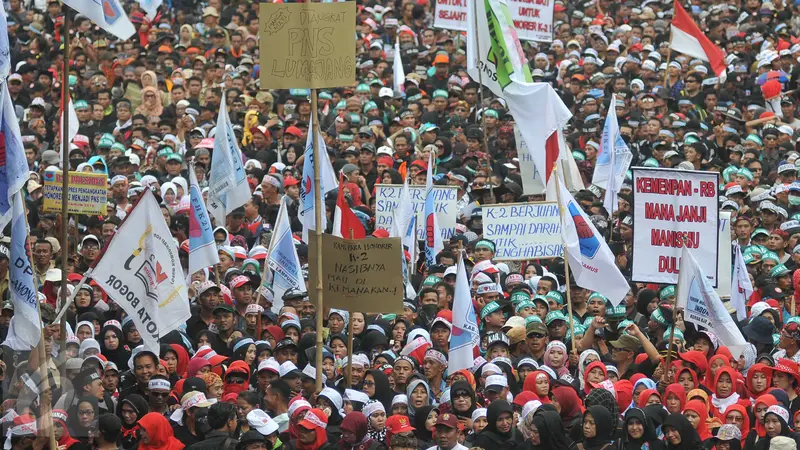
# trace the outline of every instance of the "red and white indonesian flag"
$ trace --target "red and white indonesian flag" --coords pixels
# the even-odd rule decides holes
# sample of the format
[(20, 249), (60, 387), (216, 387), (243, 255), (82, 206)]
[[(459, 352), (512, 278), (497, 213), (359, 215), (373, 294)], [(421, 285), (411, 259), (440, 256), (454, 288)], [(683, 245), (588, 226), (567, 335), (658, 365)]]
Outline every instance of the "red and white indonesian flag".
[(726, 67), (725, 57), (722, 50), (711, 42), (699, 28), (681, 4), (676, 0), (674, 3), (674, 16), (671, 25), (671, 33), (670, 48), (691, 57), (700, 59), (709, 62), (713, 71), (723, 82), (726, 78)]

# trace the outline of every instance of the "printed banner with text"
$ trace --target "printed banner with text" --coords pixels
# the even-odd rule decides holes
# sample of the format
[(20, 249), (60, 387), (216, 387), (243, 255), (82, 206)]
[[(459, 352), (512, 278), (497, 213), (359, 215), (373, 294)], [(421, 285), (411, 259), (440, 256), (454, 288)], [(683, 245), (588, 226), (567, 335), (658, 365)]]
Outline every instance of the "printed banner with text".
[(563, 256), (563, 248), (561, 236), (561, 225), (558, 205), (554, 202), (532, 202), (515, 204), (487, 205), (482, 207), (483, 225), (483, 237), (493, 241), (496, 245), (495, 260), (524, 260), (559, 257)]
[[(553, 0), (507, 0), (508, 7), (520, 40), (529, 40), (543, 42), (553, 42), (553, 18), (554, 4)], [(435, 16), (434, 27), (452, 30), (467, 31), (467, 2), (476, 0), (435, 0)]]
[(260, 53), (260, 73), (261, 89), (320, 88), (327, 88), (353, 85), (355, 80), (356, 64), (354, 41), (356, 17), (356, 2), (349, 1), (340, 3), (261, 3), (259, 11), (259, 38), (262, 49), (270, 49)]
[(633, 171), (633, 195), (634, 207), (632, 281), (677, 284), (682, 249), (685, 244), (696, 257), (713, 286), (717, 287), (718, 243), (718, 173), (665, 169), (653, 169), (634, 167)]
[[(72, 214), (107, 215), (107, 205), (108, 183), (107, 175), (100, 173), (92, 173), (69, 171), (68, 200), (68, 212)], [(63, 179), (62, 172), (45, 171), (43, 181), (43, 211), (60, 213), (62, 209), (62, 197)]]
[[(455, 233), (456, 220), (458, 212), (457, 186), (433, 186), (435, 212), (443, 241), (449, 240)], [(393, 212), (398, 206), (403, 188), (403, 185), (390, 185), (376, 184), (376, 228), (386, 229), (391, 232), (392, 223), (394, 219)], [(417, 236), (418, 240), (424, 239), (424, 219), (423, 214), (425, 198), (425, 186), (408, 186), (413, 210), (417, 217)]]

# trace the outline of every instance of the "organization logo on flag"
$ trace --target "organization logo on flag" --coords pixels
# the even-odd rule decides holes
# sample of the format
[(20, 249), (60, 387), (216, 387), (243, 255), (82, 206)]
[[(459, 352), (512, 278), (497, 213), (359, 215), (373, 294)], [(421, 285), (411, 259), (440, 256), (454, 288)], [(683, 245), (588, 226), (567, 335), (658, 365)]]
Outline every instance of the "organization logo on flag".
[(568, 209), (578, 235), (581, 254), (586, 258), (593, 259), (597, 253), (600, 247), (600, 243), (589, 225), (586, 221), (575, 203), (571, 201), (568, 204)]

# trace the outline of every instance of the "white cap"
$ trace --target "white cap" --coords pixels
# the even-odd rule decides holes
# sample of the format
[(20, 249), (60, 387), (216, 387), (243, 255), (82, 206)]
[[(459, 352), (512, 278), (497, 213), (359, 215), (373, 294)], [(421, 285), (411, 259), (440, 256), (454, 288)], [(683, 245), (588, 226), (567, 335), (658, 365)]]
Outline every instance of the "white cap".
[(278, 431), (279, 427), (277, 423), (267, 414), (262, 409), (255, 409), (246, 414), (246, 419), (250, 428), (254, 429), (264, 436), (268, 436)]
[(299, 370), (295, 364), (290, 361), (286, 361), (280, 365), (279, 368), (279, 373), (280, 377), (283, 377), (293, 371), (295, 371), (299, 372)]
[(259, 363), (257, 372), (261, 372), (263, 370), (267, 370), (271, 371), (275, 373), (280, 373), (280, 366), (275, 359), (271, 358), (264, 360)]

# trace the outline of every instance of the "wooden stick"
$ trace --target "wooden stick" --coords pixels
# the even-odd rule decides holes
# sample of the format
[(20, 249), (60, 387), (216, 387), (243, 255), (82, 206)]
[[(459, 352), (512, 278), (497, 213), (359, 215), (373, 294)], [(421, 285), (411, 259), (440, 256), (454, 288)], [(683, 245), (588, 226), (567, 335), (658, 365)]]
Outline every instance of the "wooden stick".
[[(348, 389), (352, 388), (352, 372), (353, 354), (354, 336), (353, 315), (354, 311), (349, 311), (348, 332), (348, 340), (347, 344), (348, 358), (348, 362), (346, 372), (346, 388)], [(354, 232), (351, 227), (349, 230), (349, 237), (352, 241), (354, 238)]]
[(320, 174), (320, 166), (322, 158), (327, 158), (327, 155), (322, 154), (319, 144), (318, 89), (311, 89), (312, 126), (312, 137), (314, 157), (314, 189), (315, 213), (315, 227), (316, 251), (315, 260), (317, 277), (315, 281), (317, 298), (316, 303), (316, 353), (315, 357), (316, 365), (316, 391), (319, 392), (323, 389), (322, 376), (323, 354), (323, 338), (322, 334), (323, 324), (323, 293), (322, 270), (322, 218), (323, 210)]
[[(572, 351), (577, 354), (577, 347), (574, 328), (573, 312), (571, 300), (570, 277), (568, 250), (567, 246), (565, 244), (563, 248), (564, 253), (566, 293), (566, 300), (568, 311), (568, 321), (570, 329)], [(556, 178), (556, 192), (560, 215), (563, 217), (565, 213), (561, 205), (560, 188), (559, 182), (558, 163), (553, 169), (553, 174)]]
[(669, 369), (672, 359), (672, 354), (674, 347), (674, 333), (676, 326), (677, 321), (676, 320), (679, 310), (678, 312), (677, 307), (673, 312), (673, 323), (670, 332), (668, 345), (668, 349), (666, 361), (664, 369), (662, 373), (662, 382), (666, 383)]
[[(668, 88), (667, 83), (669, 71), (669, 65), (671, 61), (671, 56), (672, 50), (671, 45), (668, 49), (664, 78), (664, 88)], [(672, 33), (670, 33), (670, 43), (672, 40)]]
[[(67, 112), (69, 107), (69, 68), (70, 38), (69, 31), (71, 27), (69, 11), (65, 11), (64, 17), (63, 42), (64, 48), (62, 78), (62, 110), (63, 122), (61, 131), (62, 151), (62, 209), (61, 213), (62, 225), (61, 234), (62, 288), (60, 295), (62, 306), (66, 304), (67, 292), (65, 287), (67, 283), (67, 275), (66, 270), (69, 255), (68, 232), (69, 215), (68, 210), (69, 168), (69, 143), (68, 139), (69, 121), (69, 116)], [(60, 324), (59, 347), (62, 352), (66, 347), (66, 317), (62, 316)]]

